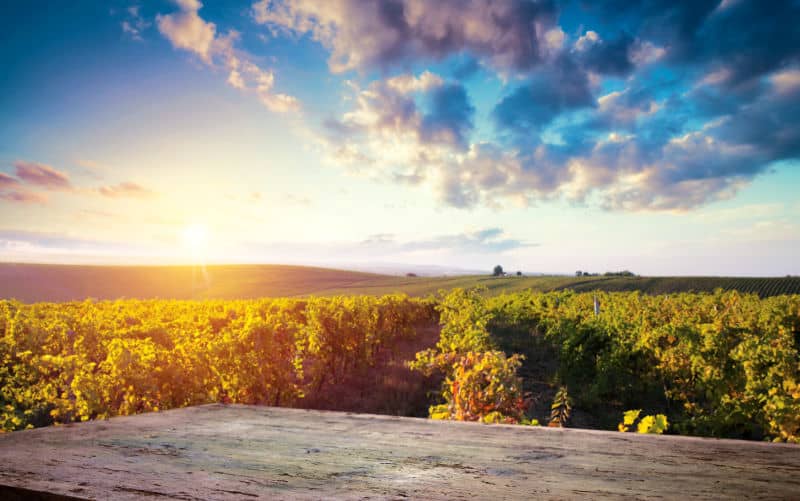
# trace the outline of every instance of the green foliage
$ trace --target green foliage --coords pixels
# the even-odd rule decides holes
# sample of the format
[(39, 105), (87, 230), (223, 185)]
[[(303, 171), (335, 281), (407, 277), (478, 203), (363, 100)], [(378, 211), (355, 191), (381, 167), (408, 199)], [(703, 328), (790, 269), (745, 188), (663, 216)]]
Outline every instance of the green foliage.
[(446, 294), (443, 290), (437, 307), (441, 326), (440, 337), (435, 349), (431, 349), (418, 353), (415, 361), (410, 364), (411, 368), (422, 372), (427, 375), (439, 371), (446, 371), (456, 357), (472, 352), (491, 351), (494, 347), (486, 327), (491, 317), (485, 305), (485, 298), (481, 295), (482, 289), (455, 289)]
[(522, 394), (522, 380), (516, 375), (522, 359), (518, 354), (508, 357), (501, 351), (495, 350), (486, 327), (492, 316), (485, 307), (486, 301), (477, 289), (469, 290), (455, 289), (442, 297), (439, 308), (442, 327), (437, 348), (418, 353), (416, 360), (409, 366), (426, 374), (440, 372), (445, 374), (441, 395), (446, 403), (431, 407), (430, 417), (436, 419), (448, 419), (472, 421), (518, 423), (526, 419), (524, 412), (527, 404)]
[(667, 418), (664, 414), (658, 414), (656, 415), (649, 415), (642, 418), (637, 426), (637, 432), (641, 434), (663, 434), (668, 428), (669, 424)]
[(396, 295), (380, 297), (349, 297), (232, 301), (125, 301), (22, 304), (14, 301), (0, 301), (0, 430), (9, 431), (30, 427), (130, 414), (219, 401), (252, 404), (302, 406), (355, 379), (364, 379), (375, 364), (386, 364), (400, 344), (417, 338), (417, 326), (434, 324), (437, 316), (430, 301)]
[[(760, 297), (732, 292), (651, 296), (635, 293), (522, 292), (487, 299), (485, 290), (454, 290), (436, 299), (411, 299), (403, 295), (233, 301), (116, 301), (25, 304), (0, 300), (0, 430), (12, 430), (219, 401), (300, 407), (336, 397), (336, 390), (361, 377), (419, 336), (419, 327), (441, 322), (441, 334), (435, 347), (418, 353), (409, 366), (423, 373), (444, 378), (439, 403), (430, 407), (431, 418), (527, 423), (528, 394), (522, 389), (538, 385), (540, 395), (551, 395), (553, 385), (565, 388), (556, 394), (551, 422), (563, 425), (579, 409), (581, 418), (613, 430), (626, 409), (649, 408), (654, 415), (639, 419), (637, 429), (685, 434), (800, 442), (800, 296)], [(640, 414), (626, 414), (621, 426), (631, 429)], [(593, 314), (593, 296), (604, 305), (599, 315)], [(415, 345), (400, 360), (408, 360)]]
[[(575, 406), (610, 428), (615, 427), (619, 414), (627, 409), (645, 406), (669, 417), (671, 431), (691, 435), (799, 441), (800, 430), (800, 296), (778, 296), (761, 299), (754, 295), (717, 291), (712, 294), (686, 294), (651, 296), (634, 293), (521, 293), (489, 299), (488, 310), (492, 315), (491, 332), (503, 340), (502, 346), (521, 346), (545, 340), (558, 359), (551, 376), (557, 383), (569, 386)], [(600, 315), (593, 315), (592, 299), (595, 294), (604, 306)]]

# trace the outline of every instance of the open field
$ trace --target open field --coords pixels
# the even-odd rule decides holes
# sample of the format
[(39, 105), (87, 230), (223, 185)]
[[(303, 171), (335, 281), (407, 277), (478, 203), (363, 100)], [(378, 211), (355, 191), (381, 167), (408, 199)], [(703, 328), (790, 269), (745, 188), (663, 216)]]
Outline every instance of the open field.
[(267, 297), (293, 297), (313, 295), (343, 295), (360, 294), (379, 295), (401, 292), (414, 296), (434, 295), (438, 290), (482, 286), (492, 294), (525, 290), (546, 291), (569, 289), (580, 291), (602, 290), (607, 291), (639, 291), (649, 294), (710, 291), (719, 288), (758, 293), (762, 297), (775, 295), (800, 293), (800, 277), (747, 278), (733, 277), (603, 277), (542, 276), (494, 278), (490, 276), (416, 277), (393, 276), (334, 269), (281, 265), (210, 265), (204, 270), (190, 266), (84, 266), (17, 264), (2, 263), (0, 267), (0, 298), (14, 298), (24, 302), (81, 300), (86, 298), (107, 299), (127, 298), (224, 299)]

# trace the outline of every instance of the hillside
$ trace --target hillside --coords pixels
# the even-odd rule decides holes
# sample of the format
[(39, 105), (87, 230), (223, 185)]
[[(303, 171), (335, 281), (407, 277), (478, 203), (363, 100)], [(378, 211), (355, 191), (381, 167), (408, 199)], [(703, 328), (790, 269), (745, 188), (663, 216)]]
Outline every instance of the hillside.
[(763, 297), (780, 294), (800, 293), (800, 277), (772, 278), (712, 277), (601, 277), (544, 276), (495, 278), (487, 275), (443, 277), (403, 277), (333, 269), (282, 265), (213, 265), (202, 269), (190, 266), (87, 266), (20, 264), (0, 263), (0, 298), (14, 298), (25, 302), (81, 300), (89, 297), (99, 299), (136, 298), (172, 298), (176, 299), (207, 298), (227, 299), (265, 297), (292, 297), (310, 295), (364, 294), (377, 295), (400, 292), (415, 296), (434, 294), (439, 290), (460, 287), (484, 286), (492, 294), (530, 289), (541, 291), (572, 289), (578, 291), (639, 291), (649, 294), (710, 291), (719, 288), (757, 293)]

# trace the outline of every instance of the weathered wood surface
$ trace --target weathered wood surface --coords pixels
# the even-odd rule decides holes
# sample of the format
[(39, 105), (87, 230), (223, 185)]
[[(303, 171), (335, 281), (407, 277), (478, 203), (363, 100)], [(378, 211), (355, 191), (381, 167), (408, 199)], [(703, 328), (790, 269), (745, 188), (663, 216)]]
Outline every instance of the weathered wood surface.
[[(0, 435), (0, 485), (83, 498), (116, 499), (167, 497), (182, 499), (251, 499), (390, 498), (448, 499), (663, 498), (673, 499), (712, 498), (800, 499), (800, 447), (789, 445), (578, 430), (446, 422), (420, 419), (261, 407), (210, 405), (108, 420)], [(10, 497), (14, 491), (0, 487), (0, 497)]]

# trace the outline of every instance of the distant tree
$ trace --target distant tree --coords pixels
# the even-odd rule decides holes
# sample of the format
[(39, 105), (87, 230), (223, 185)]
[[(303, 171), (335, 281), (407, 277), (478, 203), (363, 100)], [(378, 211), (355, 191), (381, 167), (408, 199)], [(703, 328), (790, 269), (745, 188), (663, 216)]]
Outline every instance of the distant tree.
[(406, 273), (406, 277), (415, 277), (419, 276), (415, 273), (409, 272), (410, 273)]
[(604, 276), (612, 276), (631, 277), (636, 276), (634, 273), (628, 270), (622, 270), (624, 271), (608, 272), (604, 273)]
[(575, 272), (575, 276), (579, 276), (578, 277), (583, 275), (583, 272), (580, 270), (579, 270)]
[(493, 276), (501, 276), (504, 274), (503, 267), (500, 265), (498, 265), (494, 267), (493, 272)]
[(517, 271), (516, 274), (518, 276), (522, 276), (522, 272), (521, 271)]
[(584, 277), (592, 275), (589, 273), (591, 272), (586, 271), (584, 271), (583, 274)]

